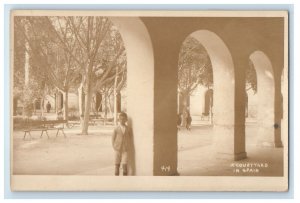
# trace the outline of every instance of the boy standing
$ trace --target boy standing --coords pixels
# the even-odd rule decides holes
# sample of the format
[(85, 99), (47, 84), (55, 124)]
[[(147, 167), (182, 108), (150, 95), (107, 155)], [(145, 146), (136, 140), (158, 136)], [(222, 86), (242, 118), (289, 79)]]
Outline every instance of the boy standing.
[(121, 112), (118, 117), (119, 121), (119, 122), (118, 126), (116, 126), (113, 132), (112, 139), (112, 145), (114, 149), (115, 153), (115, 175), (118, 176), (121, 162), (122, 162), (123, 176), (127, 176), (127, 166), (129, 141), (131, 134), (129, 127), (126, 125), (127, 119), (127, 114), (123, 112)]

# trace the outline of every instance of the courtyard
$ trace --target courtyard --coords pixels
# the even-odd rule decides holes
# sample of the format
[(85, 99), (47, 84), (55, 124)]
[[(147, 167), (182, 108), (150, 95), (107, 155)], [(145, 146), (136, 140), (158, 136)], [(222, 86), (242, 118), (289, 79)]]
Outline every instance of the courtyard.
[[(80, 126), (75, 125), (71, 128), (65, 128), (66, 138), (60, 133), (56, 138), (54, 130), (49, 132), (49, 139), (45, 135), (40, 139), (40, 132), (32, 132), (32, 137), (31, 141), (28, 136), (24, 141), (23, 139), (24, 132), (20, 130), (13, 131), (13, 170), (15, 175), (84, 175), (109, 176), (114, 174), (114, 164), (113, 160), (114, 154), (111, 144), (111, 138), (113, 127), (112, 125), (97, 125), (89, 127), (89, 135), (80, 135)], [(279, 176), (283, 176), (283, 148), (258, 147), (256, 141), (256, 130), (257, 126), (256, 122), (248, 122), (246, 126), (246, 140), (247, 158), (240, 161), (231, 161), (227, 159), (214, 159), (213, 148), (212, 126), (205, 122), (198, 122), (192, 126), (191, 131), (186, 130), (182, 127), (178, 134), (178, 172), (180, 176)], [(253, 164), (250, 166), (240, 164), (244, 163)], [(257, 165), (267, 165), (266, 168)]]

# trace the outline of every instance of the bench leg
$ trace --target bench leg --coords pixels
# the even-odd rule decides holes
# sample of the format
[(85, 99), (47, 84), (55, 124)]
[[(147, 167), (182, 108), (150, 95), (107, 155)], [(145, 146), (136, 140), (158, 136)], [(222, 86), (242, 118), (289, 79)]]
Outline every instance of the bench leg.
[(50, 138), (48, 133), (46, 129), (46, 134), (49, 140), (49, 138)]
[(58, 129), (56, 134), (56, 138), (58, 135), (60, 130), (63, 134), (65, 139), (66, 137), (66, 136), (63, 129)]
[(32, 137), (30, 131), (26, 131), (24, 134), (23, 140), (25, 140), (27, 133), (29, 134), (30, 138), (31, 141)]
[(56, 135), (57, 138), (59, 131), (59, 130), (58, 128)]
[(41, 133), (40, 137), (41, 139), (44, 132), (44, 130), (42, 130)]
[(42, 136), (44, 133), (45, 131), (46, 133), (46, 134), (49, 140), (49, 136), (47, 130), (42, 130), (40, 138), (42, 138)]
[(66, 136), (63, 129), (61, 129), (62, 132), (64, 136), (65, 139), (66, 137)]

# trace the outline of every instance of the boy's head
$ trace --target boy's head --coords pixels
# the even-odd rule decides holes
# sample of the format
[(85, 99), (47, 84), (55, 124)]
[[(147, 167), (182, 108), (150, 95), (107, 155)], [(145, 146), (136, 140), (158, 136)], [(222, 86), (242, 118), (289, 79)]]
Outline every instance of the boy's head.
[(121, 112), (120, 114), (119, 112), (118, 118), (120, 123), (123, 125), (127, 122), (127, 114), (123, 112)]

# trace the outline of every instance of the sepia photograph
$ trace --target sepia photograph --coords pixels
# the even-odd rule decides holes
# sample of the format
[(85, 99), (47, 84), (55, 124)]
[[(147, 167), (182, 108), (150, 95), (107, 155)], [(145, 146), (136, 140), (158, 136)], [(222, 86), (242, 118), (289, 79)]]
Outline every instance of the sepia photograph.
[(11, 190), (17, 191), (288, 191), (288, 69), (288, 11), (146, 11), (12, 10), (10, 22), (10, 83), (11, 121), (10, 138)]

